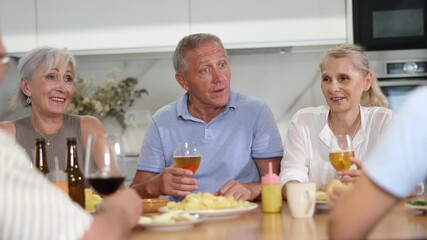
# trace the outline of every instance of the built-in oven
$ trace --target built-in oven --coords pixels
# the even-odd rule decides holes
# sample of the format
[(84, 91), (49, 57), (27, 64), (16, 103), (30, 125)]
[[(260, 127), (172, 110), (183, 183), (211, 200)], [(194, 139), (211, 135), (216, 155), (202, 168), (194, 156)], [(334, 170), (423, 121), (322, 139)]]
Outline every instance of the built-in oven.
[(427, 85), (427, 59), (406, 59), (404, 60), (391, 60), (373, 61), (371, 68), (378, 79), (379, 85), (381, 89), (388, 99), (389, 103), (389, 107), (393, 110), (398, 110), (399, 106), (403, 103), (408, 94), (416, 88), (422, 85)]
[(359, 44), (369, 51), (408, 49), (427, 48), (427, 0), (352, 0), (353, 30), (353, 34), (354, 42)]

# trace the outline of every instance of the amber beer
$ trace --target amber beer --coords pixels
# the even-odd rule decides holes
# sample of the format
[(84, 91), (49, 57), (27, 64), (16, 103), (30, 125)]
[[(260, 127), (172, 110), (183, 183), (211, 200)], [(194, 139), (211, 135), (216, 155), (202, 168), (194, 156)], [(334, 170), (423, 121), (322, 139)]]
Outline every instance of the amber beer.
[(354, 151), (349, 151), (345, 152), (333, 152), (329, 153), (329, 159), (333, 167), (338, 171), (349, 170), (352, 164), (351, 159), (351, 157), (354, 157)]
[(173, 157), (175, 166), (179, 168), (187, 169), (192, 171), (193, 173), (194, 174), (197, 170), (200, 164), (201, 158), (200, 154), (199, 156), (175, 156)]
[(54, 162), (54, 169), (47, 175), (49, 180), (60, 189), (64, 192), (64, 193), (69, 194), (68, 187), (68, 178), (67, 174), (63, 171), (59, 169), (59, 161), (57, 157), (55, 155)]
[(55, 181), (57, 182), (53, 182), (53, 184), (63, 191), (65, 194), (69, 194), (68, 186), (68, 182), (66, 181)]

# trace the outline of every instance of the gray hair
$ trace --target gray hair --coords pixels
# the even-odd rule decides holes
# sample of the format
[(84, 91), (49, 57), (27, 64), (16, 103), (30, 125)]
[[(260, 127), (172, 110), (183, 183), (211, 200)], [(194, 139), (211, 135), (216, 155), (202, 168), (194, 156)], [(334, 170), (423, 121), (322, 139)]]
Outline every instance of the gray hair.
[(187, 69), (187, 65), (186, 58), (187, 53), (192, 50), (200, 47), (204, 44), (208, 42), (216, 42), (223, 49), (226, 56), (228, 55), (224, 47), (220, 38), (212, 34), (204, 33), (198, 33), (196, 34), (192, 34), (187, 36), (180, 40), (175, 50), (173, 57), (173, 63), (175, 71), (178, 72), (185, 73)]
[[(346, 57), (350, 59), (358, 71), (365, 75), (371, 72), (369, 66), (369, 61), (367, 56), (364, 51), (364, 48), (359, 45), (355, 44), (342, 44), (334, 47), (325, 52), (321, 59), (320, 65), (319, 66), (321, 71), (323, 71), (323, 66), (326, 60), (330, 57), (338, 58), (342, 58)], [(373, 76), (371, 86), (368, 91), (364, 91), (361, 97), (361, 106), (374, 106), (387, 107), (388, 103), (387, 99), (379, 87), (378, 82), (375, 76)]]
[[(74, 74), (76, 67), (76, 61), (73, 55), (68, 50), (50, 47), (39, 47), (32, 50), (27, 53), (20, 59), (17, 70), (19, 75), (19, 80), (23, 79), (27, 82), (31, 82), (35, 74), (39, 71), (41, 66), (45, 63), (45, 67), (44, 71), (47, 72), (56, 66), (70, 65)], [(24, 107), (27, 105), (25, 101), (27, 97), (22, 91), (19, 87), (16, 93), (10, 103), (10, 107), (15, 109)]]

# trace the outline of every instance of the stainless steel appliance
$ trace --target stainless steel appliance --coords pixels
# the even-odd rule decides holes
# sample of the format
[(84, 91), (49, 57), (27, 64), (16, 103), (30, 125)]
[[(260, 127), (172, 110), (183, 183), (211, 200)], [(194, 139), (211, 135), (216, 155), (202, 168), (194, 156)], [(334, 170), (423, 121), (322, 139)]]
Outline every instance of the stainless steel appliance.
[(374, 74), (377, 78), (381, 89), (388, 98), (391, 110), (397, 110), (410, 92), (419, 86), (423, 85), (427, 85), (427, 50), (408, 50), (404, 51), (394, 51), (372, 52), (367, 52), (370, 59), (371, 66), (370, 66)]
[(353, 20), (353, 30), (354, 42), (364, 46), (366, 50), (370, 51), (385, 50), (410, 49), (427, 48), (427, 0), (353, 0), (352, 8)]

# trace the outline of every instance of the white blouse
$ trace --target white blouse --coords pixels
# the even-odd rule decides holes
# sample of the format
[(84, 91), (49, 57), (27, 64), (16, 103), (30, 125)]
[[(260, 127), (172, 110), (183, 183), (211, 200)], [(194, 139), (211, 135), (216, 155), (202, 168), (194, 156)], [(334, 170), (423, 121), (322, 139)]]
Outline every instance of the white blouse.
[[(336, 175), (336, 171), (329, 162), (329, 148), (331, 137), (333, 134), (328, 124), (329, 106), (319, 106), (306, 108), (299, 110), (293, 117), (290, 123), (286, 138), (284, 143), (285, 155), (282, 160), (280, 177), (282, 186), (289, 181), (294, 180), (301, 182), (316, 182), (318, 188), (329, 183)], [(352, 140), (356, 159), (363, 162), (368, 153), (372, 150), (378, 140), (392, 119), (393, 113), (390, 109), (382, 107), (364, 107), (360, 106), (361, 118), (361, 127)], [(352, 169), (356, 168), (353, 164)]]
[(65, 194), (52, 184), (37, 170), (30, 168), (30, 161), (24, 150), (9, 136), (4, 132), (0, 130), (0, 239), (6, 239), (10, 240), (17, 239), (81, 239), (89, 228), (92, 222), (93, 217), (73, 201)]

